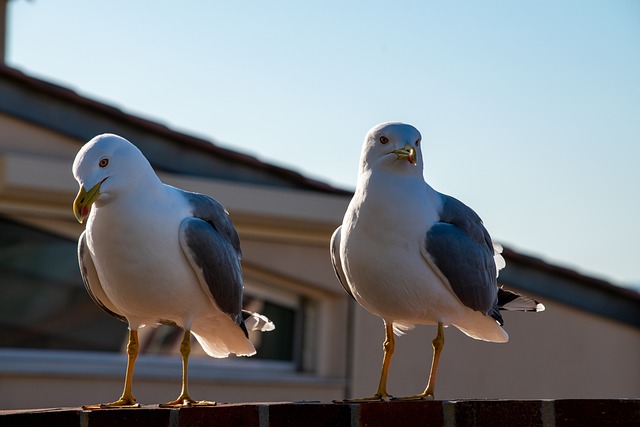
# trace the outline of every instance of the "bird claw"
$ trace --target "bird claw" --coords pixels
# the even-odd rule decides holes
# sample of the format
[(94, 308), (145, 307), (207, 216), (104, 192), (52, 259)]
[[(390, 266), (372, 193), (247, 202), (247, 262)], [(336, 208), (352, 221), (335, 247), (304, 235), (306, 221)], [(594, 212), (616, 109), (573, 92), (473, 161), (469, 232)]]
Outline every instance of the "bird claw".
[(374, 396), (362, 398), (346, 399), (340, 401), (336, 400), (332, 401), (335, 403), (352, 403), (375, 402), (380, 402), (388, 400), (392, 400), (395, 398), (388, 394), (375, 394)]
[(180, 397), (173, 401), (159, 405), (159, 407), (164, 408), (187, 408), (197, 406), (216, 406), (217, 404), (216, 402), (208, 401), (197, 401), (187, 396), (188, 397)]
[(111, 409), (130, 408), (140, 408), (142, 405), (134, 401), (136, 400), (120, 399), (110, 403), (103, 404), (87, 405), (83, 405), (82, 408), (84, 410)]
[(398, 401), (413, 401), (418, 400), (433, 401), (435, 397), (431, 394), (419, 394), (417, 395), (411, 396), (395, 397), (391, 398), (391, 400)]

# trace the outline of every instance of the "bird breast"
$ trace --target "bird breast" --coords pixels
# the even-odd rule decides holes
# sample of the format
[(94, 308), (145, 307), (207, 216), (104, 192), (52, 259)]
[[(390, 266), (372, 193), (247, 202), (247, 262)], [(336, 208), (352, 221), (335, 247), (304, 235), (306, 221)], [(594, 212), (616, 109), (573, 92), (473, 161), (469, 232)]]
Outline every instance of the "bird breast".
[[(340, 250), (347, 281), (357, 301), (369, 311), (388, 320), (405, 320), (417, 323), (434, 323), (456, 311), (460, 303), (422, 255), (421, 250), (427, 231), (437, 219), (438, 201), (437, 193), (423, 182), (410, 191), (395, 191), (384, 184), (371, 186), (365, 194), (356, 195), (346, 214), (342, 229), (344, 233)], [(437, 313), (431, 310), (435, 306), (440, 307)]]
[[(93, 220), (87, 226), (88, 244), (102, 287), (113, 304), (128, 318), (143, 318), (152, 323), (159, 319), (170, 320), (182, 326), (193, 317), (193, 311), (201, 311), (193, 305), (203, 304), (202, 311), (206, 310), (208, 299), (180, 246), (178, 229), (182, 218), (188, 215), (187, 210), (167, 209), (165, 204), (125, 204), (114, 201), (96, 211)], [(135, 210), (135, 206), (150, 206), (143, 211)]]

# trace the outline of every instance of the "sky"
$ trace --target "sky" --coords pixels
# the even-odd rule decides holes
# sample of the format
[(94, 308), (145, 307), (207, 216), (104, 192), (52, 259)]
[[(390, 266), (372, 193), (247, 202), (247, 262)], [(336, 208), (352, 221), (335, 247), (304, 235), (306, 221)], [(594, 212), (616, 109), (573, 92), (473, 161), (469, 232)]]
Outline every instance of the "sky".
[(426, 180), (438, 191), (457, 197), (478, 212), (494, 239), (515, 250), (624, 286), (640, 286), (640, 2), (634, 0), (406, 1), (246, 1), (241, 2), (130, 0), (11, 0), (8, 12), (7, 64), (24, 72), (69, 88), (86, 96), (224, 146), (346, 189), (354, 189), (362, 140), (369, 129), (380, 122), (401, 121), (415, 125), (422, 133)]

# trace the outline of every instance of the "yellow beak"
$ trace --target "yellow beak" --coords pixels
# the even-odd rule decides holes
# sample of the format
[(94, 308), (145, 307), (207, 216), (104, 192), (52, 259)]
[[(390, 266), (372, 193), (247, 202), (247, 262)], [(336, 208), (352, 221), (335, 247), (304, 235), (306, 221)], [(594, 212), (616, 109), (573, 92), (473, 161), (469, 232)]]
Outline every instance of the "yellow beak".
[(80, 223), (83, 223), (89, 215), (91, 207), (100, 195), (100, 187), (104, 180), (99, 182), (87, 191), (82, 185), (78, 194), (75, 199), (73, 205), (73, 211), (76, 218)]
[(397, 159), (402, 160), (408, 160), (411, 164), (416, 165), (416, 151), (414, 147), (407, 142), (404, 147), (393, 152), (397, 157)]

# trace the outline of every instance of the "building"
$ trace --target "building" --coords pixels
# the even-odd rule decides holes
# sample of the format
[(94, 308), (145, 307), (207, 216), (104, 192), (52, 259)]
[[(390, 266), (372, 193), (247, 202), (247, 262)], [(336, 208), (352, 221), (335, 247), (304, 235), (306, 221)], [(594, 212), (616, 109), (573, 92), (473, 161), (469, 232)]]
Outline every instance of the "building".
[[(113, 400), (121, 389), (125, 363), (126, 325), (103, 313), (87, 296), (77, 268), (76, 240), (83, 228), (72, 215), (71, 204), (78, 187), (71, 174), (71, 163), (81, 145), (98, 133), (112, 132), (126, 137), (142, 150), (165, 183), (215, 196), (229, 211), (242, 241), (246, 302), (269, 316), (278, 324), (275, 332), (254, 337), (259, 350), (259, 357), (216, 360), (194, 353), (190, 365), (190, 387), (193, 397), (226, 402), (298, 400), (329, 400), (373, 394), (378, 381), (383, 335), (382, 322), (350, 300), (334, 276), (328, 253), (330, 235), (341, 221), (351, 193), (189, 135), (130, 114), (8, 67), (0, 67), (0, 398), (0, 409), (69, 406)], [(450, 327), (439, 373), (438, 398), (580, 398), (639, 397), (640, 386), (640, 294), (576, 272), (506, 249), (507, 266), (499, 278), (506, 286), (540, 299), (548, 309), (542, 314), (505, 313), (505, 322), (512, 341), (506, 346), (473, 341)], [(167, 402), (179, 393), (180, 365), (178, 353), (179, 335), (170, 327), (145, 328), (143, 352), (136, 365), (134, 392), (143, 403)], [(390, 372), (389, 390), (396, 395), (416, 394), (426, 386), (434, 328), (423, 326), (399, 339)]]

